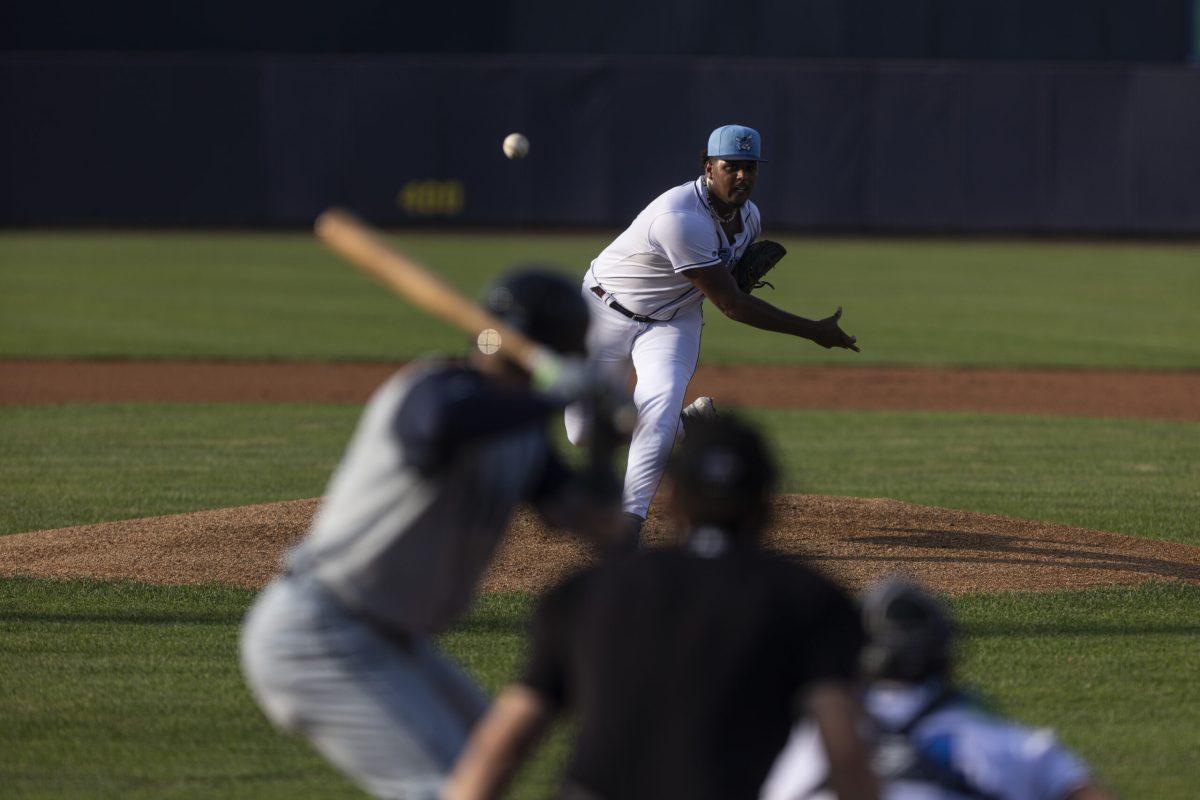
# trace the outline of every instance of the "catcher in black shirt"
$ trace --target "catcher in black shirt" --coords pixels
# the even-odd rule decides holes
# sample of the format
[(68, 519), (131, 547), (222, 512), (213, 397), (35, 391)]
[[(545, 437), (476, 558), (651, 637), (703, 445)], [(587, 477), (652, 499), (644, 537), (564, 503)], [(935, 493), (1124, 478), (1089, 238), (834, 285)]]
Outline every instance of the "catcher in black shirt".
[(498, 795), (555, 716), (571, 712), (577, 721), (577, 740), (565, 773), (564, 798), (594, 800), (755, 799), (797, 716), (808, 713), (818, 723), (830, 754), (832, 784), (842, 798), (874, 798), (877, 793), (855, 725), (859, 712), (851, 687), (863, 636), (854, 605), (840, 589), (807, 568), (758, 548), (758, 539), (766, 523), (775, 468), (758, 434), (727, 417), (690, 428), (667, 472), (672, 481), (671, 507), (686, 537), (680, 547), (640, 553), (614, 560), (570, 578), (544, 598), (534, 619), (532, 655), (523, 678), (503, 691), (473, 734), (445, 790), (444, 798), (490, 798)]

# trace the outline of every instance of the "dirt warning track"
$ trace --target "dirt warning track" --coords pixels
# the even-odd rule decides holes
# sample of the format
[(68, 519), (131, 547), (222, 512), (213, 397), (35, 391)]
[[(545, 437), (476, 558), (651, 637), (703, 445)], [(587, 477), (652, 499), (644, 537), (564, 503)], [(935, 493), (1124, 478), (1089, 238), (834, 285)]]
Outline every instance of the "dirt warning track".
[[(1042, 369), (1019, 370), (913, 367), (700, 366), (690, 387), (690, 398), (707, 393), (724, 405), (777, 409), (965, 411), (1200, 421), (1200, 371), (1166, 372)], [(394, 363), (257, 363), (154, 361), (44, 361), (0, 360), (0, 405), (123, 402), (315, 402), (360, 403), (399, 366)]]

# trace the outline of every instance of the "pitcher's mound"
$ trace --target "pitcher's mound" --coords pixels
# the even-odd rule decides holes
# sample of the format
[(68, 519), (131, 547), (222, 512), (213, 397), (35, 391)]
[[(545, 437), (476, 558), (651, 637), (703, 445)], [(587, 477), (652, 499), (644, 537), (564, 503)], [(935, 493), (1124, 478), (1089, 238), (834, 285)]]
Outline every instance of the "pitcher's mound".
[[(783, 494), (776, 498), (775, 523), (766, 543), (777, 550), (799, 556), (852, 588), (858, 588), (890, 572), (903, 571), (937, 590), (952, 594), (977, 591), (1047, 590), (1135, 584), (1155, 579), (1200, 583), (1200, 548), (1060, 525), (915, 505), (891, 500)], [(319, 501), (311, 499), (59, 529), (0, 537), (0, 575), (24, 575), (54, 579), (92, 578), (175, 584), (221, 583), (256, 589), (275, 572), (283, 551), (304, 533)], [(589, 562), (587, 550), (563, 535), (547, 530), (530, 512), (521, 511), (484, 581), (484, 591), (540, 591)], [(657, 546), (670, 539), (665, 521), (653, 514), (644, 529), (648, 545)]]

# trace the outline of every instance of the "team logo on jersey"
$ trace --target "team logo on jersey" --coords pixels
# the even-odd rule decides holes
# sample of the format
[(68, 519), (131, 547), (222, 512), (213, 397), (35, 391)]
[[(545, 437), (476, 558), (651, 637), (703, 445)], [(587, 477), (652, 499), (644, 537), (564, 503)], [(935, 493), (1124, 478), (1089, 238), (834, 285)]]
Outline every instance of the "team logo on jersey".
[(735, 136), (736, 147), (740, 152), (748, 152), (752, 150), (753, 144), (753, 138), (749, 135)]
[(719, 257), (722, 263), (727, 266), (731, 263), (731, 250), (728, 248), (720, 248), (715, 255)]

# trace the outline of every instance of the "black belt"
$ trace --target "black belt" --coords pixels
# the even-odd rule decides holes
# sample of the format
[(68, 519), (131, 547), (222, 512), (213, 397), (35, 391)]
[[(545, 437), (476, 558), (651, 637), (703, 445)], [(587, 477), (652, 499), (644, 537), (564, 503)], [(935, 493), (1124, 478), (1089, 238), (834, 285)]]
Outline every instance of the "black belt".
[(654, 322), (659, 321), (643, 315), (636, 314), (618, 303), (615, 299), (604, 301), (604, 298), (607, 293), (599, 286), (594, 286), (589, 288), (593, 293), (608, 305), (608, 307), (637, 322), (644, 323)]

